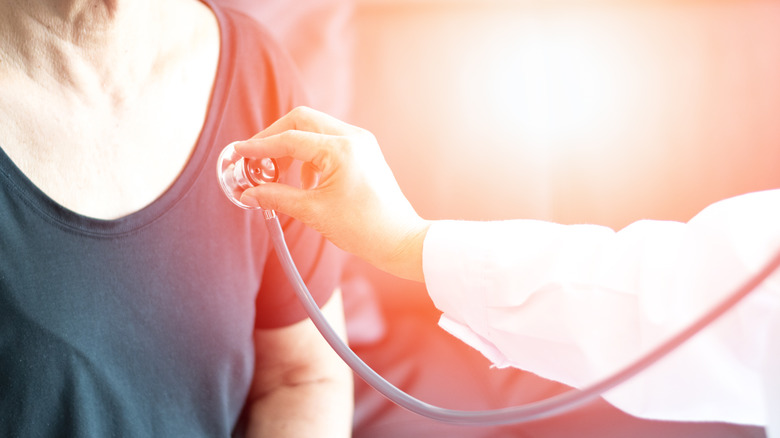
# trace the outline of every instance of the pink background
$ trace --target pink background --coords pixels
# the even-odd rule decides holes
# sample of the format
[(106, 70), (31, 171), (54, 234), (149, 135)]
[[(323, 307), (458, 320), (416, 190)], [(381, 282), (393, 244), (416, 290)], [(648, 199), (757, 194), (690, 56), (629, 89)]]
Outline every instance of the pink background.
[(250, 9), (275, 32), (299, 63), (315, 107), (374, 131), (404, 191), (421, 214), (429, 218), (495, 219), (529, 217), (566, 222), (594, 222), (619, 228), (641, 218), (686, 220), (713, 201), (745, 192), (777, 187), (780, 183), (780, 3), (771, 1), (575, 1), (551, 0), (544, 2), (484, 0), (341, 0), (277, 1), (223, 0), (227, 3), (253, 3)]

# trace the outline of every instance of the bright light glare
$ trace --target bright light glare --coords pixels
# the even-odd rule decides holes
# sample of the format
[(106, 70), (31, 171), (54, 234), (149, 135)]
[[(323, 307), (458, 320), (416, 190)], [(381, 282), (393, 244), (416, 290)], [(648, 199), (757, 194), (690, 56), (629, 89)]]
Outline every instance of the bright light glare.
[[(574, 15), (565, 19), (558, 18), (551, 21), (530, 21), (503, 27), (489, 42), (493, 47), (489, 52), (481, 55), (480, 72), (487, 80), (479, 86), (463, 84), (462, 92), (482, 94), (471, 99), (482, 102), (492, 125), (512, 132), (503, 132), (528, 144), (546, 148), (553, 145), (581, 148), (603, 144), (604, 137), (610, 137), (622, 123), (629, 107), (630, 88), (627, 78), (636, 77), (636, 72), (626, 72), (625, 52), (616, 40), (593, 19), (586, 20)], [(475, 42), (474, 50), (484, 50), (486, 41)], [(468, 74), (471, 79), (480, 74)]]

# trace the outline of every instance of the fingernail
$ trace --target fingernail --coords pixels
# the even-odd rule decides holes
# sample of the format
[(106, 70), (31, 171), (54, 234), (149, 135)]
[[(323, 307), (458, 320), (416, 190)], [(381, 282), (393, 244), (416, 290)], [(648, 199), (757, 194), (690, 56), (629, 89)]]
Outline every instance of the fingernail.
[(249, 207), (255, 208), (260, 207), (259, 203), (254, 197), (244, 194), (240, 197), (240, 202)]

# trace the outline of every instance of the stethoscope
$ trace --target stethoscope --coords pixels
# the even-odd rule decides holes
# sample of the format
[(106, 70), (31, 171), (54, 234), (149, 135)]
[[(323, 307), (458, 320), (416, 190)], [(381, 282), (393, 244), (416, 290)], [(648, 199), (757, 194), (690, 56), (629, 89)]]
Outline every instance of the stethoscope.
[[(603, 393), (623, 383), (667, 355), (724, 314), (754, 290), (780, 267), (780, 253), (776, 254), (761, 270), (725, 299), (698, 319), (662, 344), (611, 376), (582, 389), (575, 389), (540, 401), (518, 406), (492, 410), (470, 411), (447, 409), (423, 402), (397, 388), (374, 371), (353, 352), (330, 326), (309, 292), (294, 263), (285, 242), (283, 233), (276, 213), (272, 210), (262, 210), (276, 252), (288, 278), (309, 317), (332, 348), (351, 369), (371, 386), (394, 403), (420, 415), (443, 422), (467, 425), (497, 425), (526, 422), (558, 415), (572, 410), (595, 399)], [(273, 158), (248, 159), (238, 154), (231, 143), (220, 154), (217, 166), (218, 179), (225, 194), (236, 205), (247, 210), (260, 209), (240, 203), (240, 197), (244, 190), (262, 184), (278, 181), (280, 172), (277, 162)]]

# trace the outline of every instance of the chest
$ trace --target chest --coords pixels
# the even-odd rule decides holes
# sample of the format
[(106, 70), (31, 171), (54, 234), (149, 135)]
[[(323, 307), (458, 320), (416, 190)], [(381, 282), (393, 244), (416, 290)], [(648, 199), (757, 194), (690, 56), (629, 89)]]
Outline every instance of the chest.
[[(247, 233), (247, 225), (237, 219), (224, 226), (215, 226), (231, 218), (231, 210), (193, 214), (198, 207), (182, 201), (166, 215), (133, 233), (93, 237), (52, 222), (13, 190), (0, 190), (0, 385), (8, 397), (0, 397), (0, 413), (14, 412), (14, 426), (19, 428), (18, 436), (81, 436), (75, 428), (84, 426), (83, 436), (148, 436), (160, 433), (167, 436), (226, 436), (241, 409), (252, 374), (254, 303), (259, 274), (221, 242), (225, 231)], [(61, 419), (75, 419), (71, 430)], [(208, 434), (196, 429), (209, 427)]]
[(4, 87), (0, 92), (0, 146), (20, 170), (43, 192), (59, 204), (82, 215), (103, 219), (114, 219), (138, 211), (155, 200), (171, 186), (186, 164), (197, 142), (208, 112), (212, 76), (205, 76), (189, 83), (173, 85), (166, 81), (153, 82), (143, 89), (131, 90), (125, 97), (108, 94), (81, 95), (34, 86), (18, 87)]

